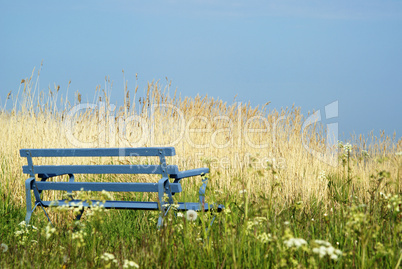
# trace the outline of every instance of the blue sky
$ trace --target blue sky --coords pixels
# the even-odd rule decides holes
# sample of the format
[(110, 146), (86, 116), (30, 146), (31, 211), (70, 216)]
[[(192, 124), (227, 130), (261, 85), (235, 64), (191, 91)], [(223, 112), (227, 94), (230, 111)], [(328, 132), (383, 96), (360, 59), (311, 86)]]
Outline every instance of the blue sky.
[[(112, 101), (119, 105), (124, 96), (122, 68), (130, 91), (138, 84), (140, 93), (145, 89), (148, 81), (157, 80), (166, 85), (165, 77), (172, 81), (171, 89), (177, 89), (183, 96), (210, 95), (231, 103), (237, 93), (236, 101), (260, 105), (270, 101), (269, 109), (296, 106), (301, 107), (303, 113), (324, 108), (328, 103), (339, 101), (339, 132), (347, 135), (354, 132), (366, 134), (372, 130), (377, 136), (382, 129), (391, 136), (395, 130), (398, 138), (402, 137), (402, 0), (342, 0), (332, 1), (322, 0), (308, 1), (292, 0), (258, 1), (183, 1), (9, 1), (0, 0), (0, 103), (4, 102), (9, 91), (16, 95), (21, 79), (30, 75), (34, 67), (39, 67), (43, 59), (43, 65), (40, 77), (40, 89), (47, 90), (48, 86), (60, 85), (60, 91), (65, 94), (70, 80), (69, 94), (72, 99), (76, 90), (81, 93), (84, 101), (91, 101), (97, 85), (104, 87), (104, 78), (108, 75), (113, 82)], [(137, 72), (139, 81), (134, 80)]]

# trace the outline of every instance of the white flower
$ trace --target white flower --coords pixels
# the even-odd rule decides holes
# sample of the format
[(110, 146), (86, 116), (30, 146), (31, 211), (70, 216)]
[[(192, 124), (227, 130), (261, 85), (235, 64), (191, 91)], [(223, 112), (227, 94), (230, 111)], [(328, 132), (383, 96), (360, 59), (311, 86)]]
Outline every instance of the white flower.
[(0, 251), (1, 249), (3, 253), (7, 252), (8, 248), (8, 246), (6, 244), (2, 243), (1, 243), (0, 247)]
[(263, 233), (257, 236), (257, 239), (261, 241), (262, 243), (266, 243), (272, 241), (272, 236), (269, 232), (267, 235), (264, 231)]
[(240, 189), (239, 194), (243, 194), (247, 192), (247, 190), (243, 189), (245, 190), (241, 190)]
[(330, 257), (331, 259), (336, 260), (338, 259), (338, 256), (334, 254), (333, 253)]
[(333, 255), (335, 250), (334, 247), (330, 246), (328, 247), (327, 248), (327, 254), (329, 255)]
[(289, 225), (291, 223), (289, 221), (285, 221), (284, 224), (285, 225)]
[(327, 246), (327, 247), (332, 245), (328, 242), (323, 240), (314, 240), (315, 243), (321, 245)]
[(46, 239), (49, 239), (52, 235), (52, 234), (56, 232), (56, 230), (53, 226), (52, 228), (49, 224), (45, 227), (45, 233)]
[(186, 212), (186, 216), (187, 220), (191, 221), (195, 221), (197, 218), (197, 212), (193, 210), (189, 210)]
[(132, 267), (139, 268), (139, 265), (136, 263), (132, 261), (130, 261), (126, 259), (124, 261), (123, 268), (127, 268)]
[(183, 217), (183, 213), (179, 212), (177, 213), (177, 217), (181, 217), (179, 218)]
[[(318, 254), (320, 258), (322, 258), (329, 255), (330, 259), (337, 260), (338, 258), (342, 253), (342, 251), (338, 249), (335, 249), (329, 242), (322, 240), (314, 240), (315, 243), (321, 246), (317, 248), (313, 248), (313, 253)], [(337, 244), (339, 245), (338, 241)]]
[(326, 177), (326, 172), (325, 171), (321, 171), (320, 176), (319, 174), (318, 178), (320, 181), (324, 181), (325, 180), (327, 176)]
[(110, 261), (115, 259), (115, 256), (113, 254), (105, 252), (105, 253), (102, 254), (100, 258), (106, 261), (107, 263), (110, 259)]
[(300, 238), (292, 238), (288, 240), (283, 241), (285, 242), (283, 243), (289, 248), (294, 247), (298, 248), (302, 246), (302, 245), (306, 245), (307, 243), (304, 239)]
[(348, 143), (347, 142), (344, 146), (344, 150), (347, 154), (349, 151), (349, 154), (352, 150), (352, 145)]
[(112, 197), (110, 193), (104, 190), (102, 190), (101, 194), (109, 200), (113, 199), (112, 198)]

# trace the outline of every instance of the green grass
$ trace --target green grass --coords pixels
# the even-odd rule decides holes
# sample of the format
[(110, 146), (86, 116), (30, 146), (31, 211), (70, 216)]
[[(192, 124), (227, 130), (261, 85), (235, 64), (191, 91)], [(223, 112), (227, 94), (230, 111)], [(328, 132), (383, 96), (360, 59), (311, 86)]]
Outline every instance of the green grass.
[[(159, 231), (156, 226), (158, 212), (114, 210), (96, 212), (93, 216), (84, 218), (80, 223), (74, 223), (72, 212), (55, 212), (50, 215), (55, 221), (55, 231), (48, 239), (46, 229), (50, 228), (42, 211), (37, 208), (31, 222), (38, 230), (29, 227), (25, 228), (17, 224), (24, 219), (25, 212), (24, 208), (15, 207), (10, 199), (1, 193), (0, 216), (0, 242), (8, 246), (8, 251), (0, 253), (0, 268), (28, 267), (51, 268), (122, 268), (129, 265), (127, 261), (133, 261), (141, 268), (395, 268), (401, 267), (402, 251), (402, 221), (401, 206), (402, 198), (399, 194), (389, 197), (381, 193), (381, 182), (368, 200), (353, 195), (353, 183), (347, 178), (330, 176), (328, 191), (330, 199), (327, 204), (312, 198), (310, 204), (306, 205), (294, 198), (294, 203), (284, 204), (276, 203), (272, 193), (219, 193), (210, 189), (208, 200), (225, 204), (226, 210), (218, 214), (212, 227), (205, 231), (212, 216), (208, 213), (199, 213), (196, 221), (192, 222), (183, 217), (175, 217), (173, 210), (165, 218), (165, 226)], [(322, 243), (342, 251), (336, 260), (327, 255), (320, 256), (317, 250)], [(291, 238), (304, 239), (306, 243), (299, 247), (291, 246), (291, 242), (303, 241)], [(113, 254), (115, 261), (106, 259), (104, 253)], [(383, 173), (379, 173), (377, 180), (383, 182)], [(24, 231), (23, 235), (16, 235), (16, 231)], [(323, 240), (329, 243), (318, 242), (314, 240)]]
[[(318, 126), (303, 136), (302, 128), (305, 118), (297, 107), (278, 110), (235, 103), (231, 105), (207, 96), (193, 98), (167, 95), (158, 83), (148, 83), (145, 96), (124, 90), (124, 104), (109, 118), (90, 110), (74, 118), (74, 136), (82, 142), (94, 142), (96, 147), (125, 147), (146, 133), (140, 126), (128, 124), (126, 133), (120, 133), (118, 121), (139, 117), (156, 131), (148, 133), (155, 138), (155, 144), (170, 145), (177, 137), (177, 130), (170, 127), (177, 122), (179, 114), (166, 113), (165, 107), (174, 107), (182, 112), (188, 125), (185, 138), (175, 145), (178, 158), (169, 160), (169, 164), (176, 164), (183, 170), (209, 166), (211, 172), (206, 194), (206, 201), (225, 205), (225, 211), (217, 214), (213, 227), (206, 230), (211, 219), (210, 213), (200, 213), (194, 222), (175, 216), (172, 210), (165, 219), (165, 225), (160, 231), (156, 227), (158, 212), (111, 210), (107, 212), (87, 209), (81, 222), (75, 224), (73, 213), (49, 210), (54, 227), (50, 226), (40, 207), (34, 212), (31, 222), (37, 229), (19, 224), (25, 217), (25, 196), (24, 181), (28, 176), (22, 174), (21, 166), (26, 165), (26, 159), (19, 156), (19, 148), (62, 148), (74, 146), (68, 138), (63, 121), (74, 105), (81, 103), (80, 98), (70, 104), (64, 96), (58, 95), (58, 88), (44, 92), (37, 88), (32, 77), (23, 80), (17, 95), (12, 98), (13, 110), (0, 110), (0, 123), (3, 128), (0, 137), (0, 268), (123, 268), (137, 265), (141, 268), (400, 268), (402, 264), (402, 176), (402, 140), (389, 137), (382, 131), (379, 138), (373, 134), (351, 138), (350, 144), (339, 143), (340, 155), (339, 166), (329, 166), (307, 152), (302, 142), (306, 140), (311, 148), (319, 152), (325, 151), (326, 130)], [(78, 176), (77, 181), (155, 182), (155, 178), (148, 176), (129, 177), (122, 175)], [(176, 195), (176, 201), (197, 201), (201, 181), (197, 178), (183, 179), (183, 192)], [(71, 158), (63, 161), (55, 158), (37, 159), (34, 164), (106, 164), (109, 160)], [(113, 193), (115, 200), (157, 201), (154, 194)], [(109, 107), (108, 95), (99, 95), (100, 87), (92, 100), (104, 100)], [(155, 110), (150, 118), (150, 104), (162, 105), (160, 110)], [(50, 201), (59, 197), (51, 191), (44, 197)], [(104, 140), (104, 127), (110, 130), (108, 135), (117, 139)], [(140, 146), (153, 146), (153, 141), (144, 141)], [(266, 128), (264, 132), (246, 132), (252, 128), (262, 130)], [(252, 146), (249, 142), (256, 145), (270, 144), (263, 148)], [(262, 126), (257, 119), (263, 119), (267, 126)], [(199, 128), (207, 133), (190, 132)], [(202, 149), (194, 146), (199, 145), (211, 145)], [(132, 159), (116, 162), (131, 163)]]

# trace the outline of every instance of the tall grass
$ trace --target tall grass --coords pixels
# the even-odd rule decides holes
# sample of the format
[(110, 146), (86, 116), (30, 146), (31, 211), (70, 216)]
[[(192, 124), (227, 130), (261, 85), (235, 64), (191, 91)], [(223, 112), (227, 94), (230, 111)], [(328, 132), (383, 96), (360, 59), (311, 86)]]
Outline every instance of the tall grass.
[[(397, 268), (401, 263), (401, 195), (402, 141), (384, 134), (353, 137), (348, 141), (339, 144), (339, 166), (331, 166), (309, 154), (302, 142), (307, 140), (309, 147), (321, 152), (325, 151), (325, 128), (317, 123), (306, 132), (302, 128), (305, 118), (298, 107), (274, 109), (268, 103), (259, 107), (237, 102), (229, 104), (209, 96), (184, 97), (157, 82), (150, 82), (142, 94), (137, 87), (131, 93), (126, 85), (121, 93), (124, 105), (118, 108), (109, 102), (110, 93), (98, 87), (91, 106), (72, 115), (72, 109), (86, 105), (78, 91), (70, 103), (57, 86), (45, 92), (39, 90), (32, 73), (32, 77), (23, 80), (17, 94), (8, 96), (13, 108), (1, 110), (0, 157), (1, 168), (0, 243), (8, 245), (8, 251), (0, 254), (0, 266), (70, 267), (129, 266), (124, 260), (133, 260), (142, 267), (285, 267), (379, 267)], [(47, 238), (50, 227), (39, 210), (34, 214), (33, 223), (40, 230), (36, 231), (18, 224), (24, 217), (25, 196), (24, 179), (21, 167), (26, 161), (19, 156), (19, 148), (62, 148), (86, 145), (101, 147), (169, 146), (175, 145), (177, 156), (168, 159), (170, 164), (178, 164), (181, 170), (207, 166), (211, 171), (206, 200), (224, 204), (227, 208), (217, 219), (207, 235), (204, 228), (210, 216), (201, 214), (195, 222), (171, 215), (167, 224), (160, 232), (155, 228), (156, 215), (148, 212), (111, 211), (100, 213), (103, 218), (82, 220), (85, 226), (73, 227), (69, 216), (61, 217), (60, 212), (50, 213), (57, 229)], [(129, 160), (79, 158), (75, 159), (54, 159), (48, 160), (37, 159), (37, 163), (96, 163), (125, 162)], [(185, 199), (196, 199), (200, 181), (196, 177), (183, 183)], [(153, 181), (148, 177), (140, 176), (132, 178), (111, 175), (105, 178), (93, 177), (89, 180), (132, 181)], [(152, 195), (128, 195), (112, 194), (124, 199), (152, 199)], [(336, 260), (322, 251), (331, 247), (343, 251)], [(77, 230), (82, 232), (83, 244), (77, 239), (72, 239)], [(54, 199), (58, 194), (50, 191), (47, 198)], [(105, 252), (114, 254), (114, 259), (102, 256)], [(52, 259), (48, 259), (48, 249), (52, 249)], [(28, 230), (24, 244), (21, 236)]]

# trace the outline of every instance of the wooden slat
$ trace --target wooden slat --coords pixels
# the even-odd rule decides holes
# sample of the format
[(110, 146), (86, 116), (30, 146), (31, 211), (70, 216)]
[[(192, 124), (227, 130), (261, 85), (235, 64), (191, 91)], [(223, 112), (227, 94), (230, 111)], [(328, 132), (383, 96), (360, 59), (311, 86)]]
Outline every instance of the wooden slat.
[[(94, 205), (98, 202), (103, 205), (103, 207), (107, 209), (124, 209), (147, 210), (158, 210), (158, 203), (156, 202), (144, 202), (122, 201), (107, 201), (103, 204), (99, 201), (95, 200), (92, 200), (92, 205)], [(84, 201), (76, 200), (70, 201), (60, 200), (55, 202), (59, 205), (58, 206), (66, 205), (72, 207), (77, 207), (78, 203), (82, 202), (82, 206), (87, 207), (89, 206), (88, 202)], [(42, 203), (44, 207), (48, 207), (51, 205), (57, 205), (53, 202), (49, 201), (43, 201)]]
[[(40, 165), (36, 166), (33, 166), (34, 174), (51, 174), (55, 175), (72, 174), (161, 174), (163, 173), (162, 169), (160, 165)], [(178, 174), (178, 167), (175, 165), (168, 165), (166, 168), (168, 174)], [(31, 173), (29, 166), (23, 166), (23, 172), (29, 174)]]
[[(158, 192), (158, 183), (128, 183), (120, 182), (116, 183), (112, 182), (104, 182), (100, 183), (96, 182), (61, 182), (39, 181), (34, 182), (39, 190), (49, 190), (72, 191), (81, 191), (79, 190), (88, 191), (103, 191), (103, 190), (111, 192)], [(181, 185), (178, 183), (170, 183), (170, 185), (172, 192), (177, 193), (182, 191)]]
[(147, 147), (149, 148), (142, 147), (144, 148), (69, 148), (61, 149), (63, 148), (55, 149), (20, 149), (20, 157), (28, 157), (30, 152), (32, 157), (120, 157), (124, 157), (149, 156), (159, 156), (161, 150), (165, 156), (175, 156), (175, 151), (174, 147)]
[[(116, 209), (125, 209), (146, 210), (158, 210), (158, 202), (147, 202), (125, 201), (107, 201), (103, 204), (99, 201), (95, 200), (92, 200), (92, 204), (94, 205), (98, 202), (104, 206), (102, 207), (109, 209), (111, 208)], [(77, 207), (78, 203), (82, 202), (82, 206), (87, 207), (90, 205), (86, 201), (74, 200), (70, 201), (60, 200), (55, 202), (47, 201), (42, 201), (43, 207), (48, 207), (52, 204), (58, 204), (58, 206), (66, 205), (72, 207)], [(202, 204), (189, 202), (187, 203), (183, 203), (179, 202), (177, 210), (181, 211), (194, 210), (198, 211), (202, 209)], [(211, 205), (204, 203), (203, 206), (205, 211), (211, 210)], [(219, 211), (219, 208), (216, 209)]]

